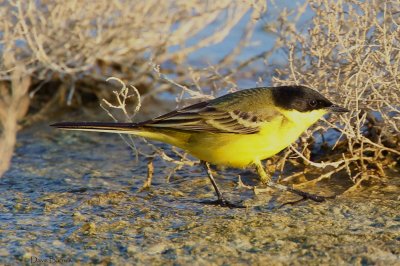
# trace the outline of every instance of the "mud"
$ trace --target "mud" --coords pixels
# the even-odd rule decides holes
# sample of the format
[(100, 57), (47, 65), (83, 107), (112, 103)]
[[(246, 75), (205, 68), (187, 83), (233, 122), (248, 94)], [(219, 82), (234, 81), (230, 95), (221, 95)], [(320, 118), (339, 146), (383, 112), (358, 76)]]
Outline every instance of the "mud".
[[(134, 163), (134, 157), (128, 147), (115, 134), (68, 132), (49, 128), (45, 123), (27, 129), (20, 133), (12, 167), (0, 181), (0, 264), (40, 263), (49, 264), (56, 262), (64, 264), (97, 263), (119, 265), (128, 263), (162, 265), (221, 265), (225, 264), (284, 265), (334, 265), (343, 264), (366, 265), (400, 265), (400, 250), (399, 173), (394, 173), (392, 178), (382, 185), (365, 188), (354, 194), (340, 197), (324, 203), (304, 202), (279, 208), (281, 204), (297, 198), (292, 195), (271, 190), (255, 195), (251, 190), (238, 186), (238, 173), (248, 185), (256, 182), (252, 172), (240, 170), (220, 170), (217, 180), (227, 197), (234, 201), (242, 201), (249, 207), (245, 209), (223, 208), (201, 204), (202, 200), (214, 198), (214, 193), (205, 175), (199, 167), (185, 167), (172, 176), (169, 182), (165, 178), (170, 167), (159, 159), (154, 162), (155, 170), (153, 183), (150, 189), (139, 191), (146, 178), (146, 162)], [(307, 187), (306, 190), (323, 194), (336, 193), (345, 186), (347, 181), (334, 180), (315, 187)]]

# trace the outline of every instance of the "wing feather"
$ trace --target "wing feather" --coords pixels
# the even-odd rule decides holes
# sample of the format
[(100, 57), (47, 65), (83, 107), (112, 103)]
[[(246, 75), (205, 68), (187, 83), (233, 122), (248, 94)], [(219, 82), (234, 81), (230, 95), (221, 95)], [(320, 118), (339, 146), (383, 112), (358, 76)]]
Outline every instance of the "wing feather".
[(231, 111), (223, 111), (207, 106), (200, 110), (194, 109), (194, 113), (190, 108), (181, 109), (154, 119), (140, 123), (138, 126), (141, 126), (157, 128), (166, 128), (184, 131), (200, 131), (216, 133), (255, 134), (260, 130), (261, 123), (266, 121), (249, 112)]
[[(138, 124), (138, 126), (157, 128), (162, 128), (183, 131), (207, 132), (216, 133), (249, 134), (253, 134), (259, 132), (262, 124), (281, 114), (271, 108), (267, 110), (244, 111), (240, 110), (240, 106), (236, 106), (233, 108), (227, 108), (228, 105), (223, 102), (219, 99), (216, 100), (205, 101), (179, 109), (158, 117)], [(227, 101), (231, 103), (234, 98)], [(235, 104), (240, 100), (236, 99)]]

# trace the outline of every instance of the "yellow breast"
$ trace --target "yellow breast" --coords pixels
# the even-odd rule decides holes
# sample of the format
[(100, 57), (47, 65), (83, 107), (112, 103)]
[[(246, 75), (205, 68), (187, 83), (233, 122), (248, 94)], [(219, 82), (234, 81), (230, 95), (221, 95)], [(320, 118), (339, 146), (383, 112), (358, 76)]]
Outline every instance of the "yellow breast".
[(326, 113), (325, 111), (314, 111), (306, 113), (302, 113), (295, 111), (291, 111), (279, 110), (283, 115), (277, 117), (263, 125), (258, 133), (252, 134), (238, 134), (220, 133), (198, 132), (185, 132), (179, 131), (158, 129), (157, 131), (143, 131), (135, 132), (134, 134), (172, 144), (185, 150), (192, 155), (200, 159), (216, 165), (222, 165), (234, 167), (246, 167), (254, 162), (268, 158), (278, 153), (292, 143), (311, 125)]
[(319, 114), (297, 115), (292, 115), (293, 120), (281, 116), (265, 124), (257, 134), (217, 134), (200, 132), (194, 134), (189, 138), (187, 143), (184, 148), (195, 157), (217, 165), (223, 165), (235, 167), (245, 167), (256, 161), (268, 158), (278, 153), (296, 140), (309, 126), (320, 118), (323, 114), (321, 111)]

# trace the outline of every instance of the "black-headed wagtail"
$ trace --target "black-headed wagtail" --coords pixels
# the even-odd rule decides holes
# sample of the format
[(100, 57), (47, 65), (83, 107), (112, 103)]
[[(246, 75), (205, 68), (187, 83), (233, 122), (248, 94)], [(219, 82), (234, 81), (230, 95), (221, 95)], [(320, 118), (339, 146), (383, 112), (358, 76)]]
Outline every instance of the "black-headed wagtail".
[(334, 104), (318, 92), (304, 86), (283, 86), (279, 87), (262, 87), (243, 90), (228, 94), (212, 100), (205, 101), (176, 110), (147, 121), (136, 123), (71, 122), (64, 122), (51, 125), (63, 129), (131, 134), (177, 146), (200, 160), (205, 169), (218, 197), (216, 203), (222, 206), (235, 207), (241, 206), (228, 202), (222, 195), (212, 175), (209, 164), (221, 165), (242, 168), (252, 165), (256, 168), (262, 183), (283, 190), (290, 191), (312, 200), (323, 201), (324, 197), (311, 194), (275, 183), (262, 167), (261, 161), (278, 153), (292, 143), (308, 128), (328, 112), (348, 112), (347, 109)]

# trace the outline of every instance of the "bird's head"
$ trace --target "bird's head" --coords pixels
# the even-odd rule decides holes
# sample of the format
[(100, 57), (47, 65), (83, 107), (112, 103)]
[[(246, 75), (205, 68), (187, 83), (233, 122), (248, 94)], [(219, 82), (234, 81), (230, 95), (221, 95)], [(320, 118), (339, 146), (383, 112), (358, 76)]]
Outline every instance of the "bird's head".
[(293, 122), (298, 123), (304, 123), (307, 127), (315, 122), (328, 112), (336, 112), (340, 113), (345, 112), (349, 112), (349, 110), (343, 107), (341, 107), (333, 103), (318, 92), (305, 86), (284, 86), (280, 87), (276, 87), (272, 89), (273, 100), (275, 105), (283, 115)]

